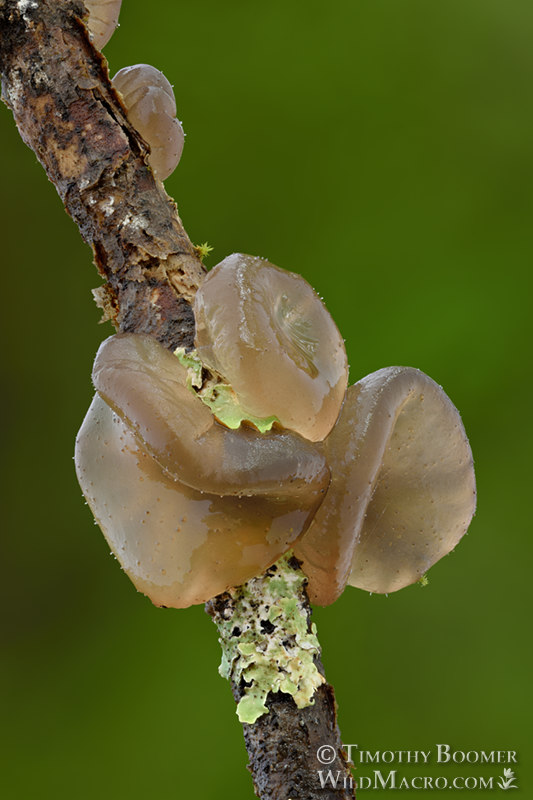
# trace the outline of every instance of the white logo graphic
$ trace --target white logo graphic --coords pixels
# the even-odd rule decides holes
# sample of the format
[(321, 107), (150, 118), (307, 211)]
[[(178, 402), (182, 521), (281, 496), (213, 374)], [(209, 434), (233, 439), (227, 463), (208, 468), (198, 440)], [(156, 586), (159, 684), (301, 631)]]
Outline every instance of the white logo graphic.
[(498, 785), (500, 789), (506, 790), (512, 788), (518, 788), (515, 784), (516, 779), (513, 771), (509, 768), (504, 768), (504, 774), (498, 780)]

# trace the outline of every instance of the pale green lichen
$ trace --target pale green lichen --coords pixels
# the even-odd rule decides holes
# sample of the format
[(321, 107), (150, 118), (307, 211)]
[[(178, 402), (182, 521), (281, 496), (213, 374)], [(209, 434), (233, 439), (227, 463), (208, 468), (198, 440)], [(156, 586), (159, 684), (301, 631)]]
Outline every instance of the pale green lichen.
[(252, 425), (262, 433), (269, 431), (275, 422), (280, 422), (274, 415), (266, 418), (255, 417), (243, 409), (235, 393), (230, 385), (211, 379), (204, 380), (203, 373), (204, 367), (195, 349), (188, 352), (183, 348), (177, 348), (174, 352), (181, 364), (187, 369), (188, 377), (187, 382), (188, 388), (196, 394), (211, 410), (218, 421), (232, 429), (238, 429), (243, 421)]
[(201, 388), (203, 380), (202, 377), (202, 364), (194, 350), (187, 352), (185, 348), (179, 346), (174, 352), (174, 354), (182, 365), (187, 371), (187, 385), (189, 389)]
[(237, 707), (239, 721), (252, 724), (269, 710), (265, 704), (269, 692), (283, 692), (292, 696), (299, 709), (313, 704), (315, 691), (325, 680), (315, 664), (315, 657), (321, 653), (315, 624), (309, 625), (304, 589), (306, 579), (289, 552), (263, 575), (230, 592), (231, 602), (226, 605), (223, 616), (216, 618), (223, 654), (219, 671), (222, 676), (231, 680), (238, 686), (244, 683), (244, 693)]

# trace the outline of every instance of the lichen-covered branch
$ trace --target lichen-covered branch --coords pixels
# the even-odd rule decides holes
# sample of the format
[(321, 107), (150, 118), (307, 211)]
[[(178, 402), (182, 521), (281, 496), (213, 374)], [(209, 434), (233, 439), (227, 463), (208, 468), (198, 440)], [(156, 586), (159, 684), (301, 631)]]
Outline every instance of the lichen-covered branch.
[[(220, 673), (231, 680), (239, 717), (243, 725), (245, 741), (250, 758), (250, 769), (257, 795), (264, 800), (344, 800), (354, 797), (350, 770), (336, 721), (336, 705), (333, 689), (325, 680), (318, 641), (305, 588), (306, 580), (295, 557), (285, 555), (263, 575), (232, 591), (219, 595), (205, 605), (219, 631), (223, 654)], [(336, 754), (327, 765), (321, 762), (317, 753), (325, 745), (328, 756)]]
[[(82, 20), (88, 18), (81, 0), (0, 0), (0, 66), (3, 101), (10, 107), (23, 140), (35, 152), (93, 253), (96, 266), (106, 283), (96, 292), (97, 303), (119, 331), (151, 334), (169, 349), (193, 346), (194, 320), (190, 303), (205, 274), (200, 258), (182, 226), (176, 207), (146, 164), (147, 145), (127, 120), (124, 109), (109, 80), (106, 61), (92, 45)], [(265, 654), (284, 643), (292, 658), (313, 659), (299, 679), (298, 669), (284, 669), (284, 678), (260, 700), (269, 711), (243, 726), (255, 786), (260, 797), (299, 800), (351, 797), (349, 770), (340, 742), (333, 691), (323, 678), (316, 638), (309, 624), (310, 610), (297, 561), (289, 562), (297, 588), (293, 602), (278, 603), (287, 628), (284, 639), (278, 612), (267, 612), (275, 618), (263, 620), (258, 596), (248, 604), (249, 621), (241, 623), (255, 649), (263, 646)], [(210, 602), (209, 608), (231, 651), (234, 628), (228, 629), (228, 622), (237, 611), (236, 594), (224, 594)], [(317, 748), (326, 744), (336, 748), (338, 758), (327, 768), (340, 775), (336, 790), (320, 788)], [(246, 689), (253, 672), (249, 663), (237, 668), (234, 658), (228, 668), (237, 702), (251, 695)], [(313, 704), (301, 708), (305, 697), (317, 686)], [(250, 598), (258, 586), (236, 591)], [(277, 638), (270, 639), (269, 624), (275, 628)], [(271, 584), (272, 570), (262, 580)], [(265, 642), (257, 637), (261, 628)]]
[(291, 696), (299, 709), (313, 704), (316, 690), (326, 681), (314, 662), (320, 652), (315, 623), (309, 624), (309, 606), (305, 591), (305, 578), (296, 559), (287, 554), (260, 576), (228, 593), (223, 617), (216, 613), (216, 604), (207, 604), (219, 629), (223, 655), (220, 671), (221, 675), (244, 689), (236, 710), (240, 721), (252, 724), (269, 709), (264, 705), (269, 692), (282, 692)]

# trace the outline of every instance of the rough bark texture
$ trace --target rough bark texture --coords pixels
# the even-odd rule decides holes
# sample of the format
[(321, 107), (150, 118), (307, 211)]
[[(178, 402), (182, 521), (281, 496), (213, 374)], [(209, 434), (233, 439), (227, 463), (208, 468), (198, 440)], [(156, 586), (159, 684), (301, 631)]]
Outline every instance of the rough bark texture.
[(0, 0), (0, 60), (3, 99), (12, 111), (23, 140), (35, 152), (87, 243), (92, 247), (97, 268), (107, 282), (97, 293), (97, 302), (119, 330), (151, 333), (169, 348), (193, 345), (194, 321), (190, 303), (205, 271), (180, 221), (175, 203), (167, 196), (161, 183), (155, 181), (144, 160), (148, 148), (127, 120), (124, 109), (109, 80), (106, 60), (92, 47), (82, 20), (86, 12), (81, 2), (52, 0)]
[[(266, 703), (269, 713), (262, 716), (253, 724), (243, 723), (245, 743), (250, 757), (249, 769), (252, 774), (256, 794), (265, 800), (347, 800), (354, 797), (350, 770), (346, 754), (342, 746), (336, 718), (336, 704), (333, 688), (325, 682), (315, 693), (313, 705), (298, 710), (292, 697), (282, 692), (269, 693)], [(238, 640), (241, 636), (238, 598), (226, 591), (206, 604), (206, 610), (212, 617), (219, 630), (224, 623), (231, 629), (236, 620), (237, 624), (231, 635)], [(307, 631), (311, 632), (311, 611), (304, 584), (298, 598), (304, 607), (307, 620)], [(232, 691), (237, 704), (243, 696), (246, 685), (241, 677), (240, 683), (232, 682)], [(290, 569), (300, 571), (300, 562), (293, 557), (289, 562)], [(265, 626), (264, 639), (270, 635), (277, 623), (276, 619), (273, 624)], [(320, 673), (325, 674), (319, 654), (314, 661)], [(260, 580), (267, 581), (269, 573), (274, 574), (277, 568), (274, 564)], [(262, 642), (257, 649), (262, 650)]]
[[(2, 76), (2, 98), (12, 111), (23, 141), (35, 152), (94, 254), (95, 263), (106, 284), (95, 294), (98, 303), (119, 331), (148, 332), (170, 349), (192, 346), (195, 326), (190, 302), (206, 273), (180, 221), (176, 207), (146, 165), (147, 146), (127, 120), (124, 109), (109, 80), (106, 61), (92, 46), (83, 23), (86, 13), (80, 0), (0, 0), (0, 69)], [(350, 788), (320, 789), (318, 769), (340, 771), (340, 785), (350, 774), (340, 743), (333, 690), (327, 683), (318, 690), (314, 706), (299, 711), (289, 695), (271, 694), (267, 702), (270, 712), (252, 725), (243, 725), (256, 790), (261, 798), (305, 800), (354, 797)], [(336, 747), (336, 761), (325, 767), (317, 761), (317, 748), (324, 744)], [(224, 614), (225, 595), (210, 602), (210, 614)], [(234, 696), (239, 699), (243, 687), (233, 686)]]
[[(314, 706), (298, 710), (290, 696), (280, 693), (270, 694), (267, 703), (269, 714), (259, 718), (254, 725), (243, 724), (245, 742), (250, 759), (249, 769), (252, 774), (256, 794), (263, 800), (345, 800), (355, 797), (350, 770), (340, 739), (340, 734), (336, 720), (336, 705), (333, 687), (326, 683), (316, 691)], [(316, 753), (325, 745), (335, 748), (336, 754), (332, 763), (323, 764), (319, 760)], [(233, 687), (233, 693), (237, 703), (241, 695), (241, 687)], [(321, 779), (326, 782), (325, 788), (321, 788)], [(318, 662), (319, 670), (323, 672), (322, 663)], [(336, 788), (331, 788), (334, 780)]]

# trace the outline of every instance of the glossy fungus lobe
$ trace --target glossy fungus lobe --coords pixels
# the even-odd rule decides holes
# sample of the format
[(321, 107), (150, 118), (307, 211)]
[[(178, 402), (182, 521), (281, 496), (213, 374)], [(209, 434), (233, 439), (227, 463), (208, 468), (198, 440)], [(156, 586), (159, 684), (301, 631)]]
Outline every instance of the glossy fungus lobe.
[(256, 417), (276, 416), (282, 425), (313, 441), (323, 440), (336, 422), (346, 389), (348, 372), (344, 343), (335, 324), (320, 298), (302, 277), (279, 268), (260, 258), (234, 253), (216, 266), (207, 276), (196, 295), (194, 309), (197, 330), (196, 345), (202, 361), (233, 387), (243, 408)]
[(219, 497), (198, 492), (185, 486), (167, 475), (158, 464), (141, 446), (132, 432), (100, 397), (96, 395), (76, 439), (75, 463), (79, 483), (94, 516), (115, 556), (138, 590), (148, 595), (154, 604), (179, 608), (202, 602), (261, 573), (290, 547), (295, 538), (304, 530), (314, 510), (302, 510), (300, 504), (292, 499), (275, 500), (262, 497)]
[(216, 422), (210, 410), (187, 386), (187, 372), (175, 356), (149, 335), (122, 334), (110, 337), (100, 347), (93, 367), (93, 382), (98, 392), (136, 435), (143, 448), (152, 455), (169, 475), (194, 489), (219, 495), (262, 495), (279, 498), (294, 497), (306, 509), (321, 501), (329, 481), (329, 473), (321, 447), (290, 431), (272, 431), (263, 435), (250, 428), (231, 430)]
[(326, 454), (332, 475), (330, 488), (308, 531), (294, 549), (310, 579), (309, 594), (313, 602), (323, 605), (333, 602), (341, 593), (346, 583), (372, 592), (385, 593), (395, 591), (416, 581), (438, 560), (453, 549), (466, 531), (475, 510), (476, 494), (472, 455), (458, 411), (441, 388), (427, 376), (416, 369), (393, 367), (380, 370), (364, 378), (349, 389), (339, 420), (325, 443)]
[(156, 177), (160, 180), (165, 180), (173, 171), (180, 160), (184, 143), (184, 133), (180, 122), (176, 118), (176, 104), (172, 86), (162, 73), (151, 65), (139, 64), (121, 69), (112, 80), (114, 87), (121, 95), (130, 121), (150, 147), (149, 163)]
[(101, 50), (107, 43), (110, 39), (117, 26), (122, 0), (85, 0), (85, 5), (89, 14), (87, 26), (92, 38), (95, 47)]

